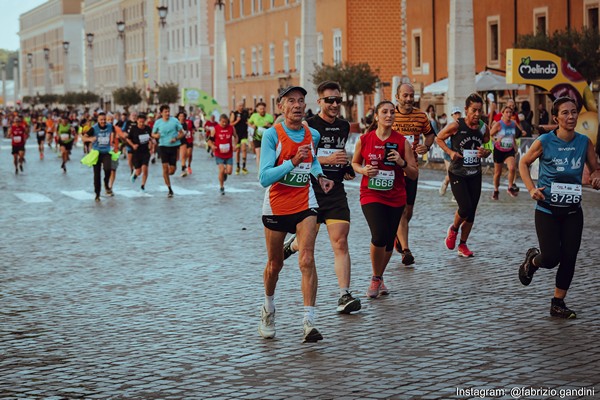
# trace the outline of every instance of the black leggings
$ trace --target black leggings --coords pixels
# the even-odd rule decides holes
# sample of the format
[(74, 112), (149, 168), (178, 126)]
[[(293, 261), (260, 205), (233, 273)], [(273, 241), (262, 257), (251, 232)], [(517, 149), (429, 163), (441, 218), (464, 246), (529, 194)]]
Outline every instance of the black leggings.
[(568, 290), (574, 275), (575, 264), (581, 241), (583, 226), (583, 213), (581, 207), (571, 214), (567, 214), (558, 216), (546, 213), (539, 210), (535, 210), (535, 224), (541, 253), (535, 257), (534, 263), (537, 267), (550, 269), (559, 265), (556, 277), (556, 287), (563, 290)]
[(371, 243), (376, 247), (385, 247), (386, 251), (391, 252), (394, 246), (394, 241), (398, 227), (405, 206), (398, 207), (394, 207), (379, 203), (369, 203), (362, 206), (362, 210), (371, 231)]
[(98, 197), (101, 192), (101, 168), (105, 169), (104, 170), (104, 181), (105, 187), (109, 187), (109, 182), (111, 171), (111, 154), (107, 153), (100, 153), (97, 163), (93, 166), (94, 178), (94, 185), (95, 193)]
[(459, 207), (458, 211), (458, 215), (470, 223), (474, 222), (476, 211), (481, 194), (482, 182), (482, 178), (480, 174), (469, 177), (459, 176), (448, 171), (448, 175), (450, 179), (452, 193)]

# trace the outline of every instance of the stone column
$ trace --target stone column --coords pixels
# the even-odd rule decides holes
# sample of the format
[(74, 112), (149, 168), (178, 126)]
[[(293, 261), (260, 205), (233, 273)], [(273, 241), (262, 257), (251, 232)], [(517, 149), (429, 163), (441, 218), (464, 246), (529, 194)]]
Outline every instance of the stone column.
[(316, 0), (303, 0), (301, 4), (301, 56), (300, 79), (300, 85), (306, 89), (308, 93), (306, 97), (307, 110), (311, 109), (315, 112), (318, 107), (317, 102), (316, 86), (321, 82), (312, 82), (311, 76), (315, 69), (313, 64), (317, 58), (317, 39), (316, 16)]
[(450, 115), (452, 107), (456, 106), (463, 107), (466, 97), (475, 90), (474, 26), (472, 6), (473, 0), (450, 0), (450, 29), (448, 59), (448, 87), (446, 109), (446, 114)]
[(228, 92), (227, 69), (227, 51), (225, 31), (225, 15), (224, 17), (225, 8), (223, 2), (219, 1), (215, 2), (214, 23), (214, 52), (213, 75), (213, 96), (221, 107), (223, 113), (229, 114)]

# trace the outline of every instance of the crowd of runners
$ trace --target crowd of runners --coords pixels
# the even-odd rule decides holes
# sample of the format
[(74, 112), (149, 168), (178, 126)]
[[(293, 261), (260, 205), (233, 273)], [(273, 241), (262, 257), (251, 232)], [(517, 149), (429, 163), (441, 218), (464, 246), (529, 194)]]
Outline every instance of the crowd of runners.
[[(369, 249), (373, 274), (365, 294), (371, 300), (390, 294), (391, 289), (384, 283), (384, 274), (395, 248), (405, 266), (414, 265), (416, 257), (409, 248), (409, 224), (415, 209), (419, 171), (418, 156), (426, 154), (435, 142), (447, 155), (447, 177), (439, 193), (449, 185), (457, 204), (457, 211), (448, 218), (445, 246), (462, 257), (475, 256), (466, 244), (472, 231), (482, 188), (481, 160), (493, 154), (495, 166), (493, 199), (498, 199), (500, 174), (505, 163), (509, 169), (507, 194), (517, 197), (519, 190), (515, 183), (517, 168), (531, 199), (535, 200), (535, 226), (540, 248), (530, 248), (518, 270), (518, 278), (523, 285), (529, 285), (537, 269), (558, 267), (550, 314), (562, 318), (576, 318), (576, 313), (567, 307), (564, 300), (573, 278), (583, 228), (582, 199), (582, 176), (586, 165), (590, 172), (590, 185), (600, 190), (600, 170), (597, 155), (590, 138), (575, 132), (579, 110), (574, 99), (562, 97), (555, 100), (550, 114), (555, 127), (536, 140), (517, 166), (515, 137), (521, 128), (509, 103), (487, 123), (483, 121), (484, 99), (474, 92), (467, 98), (463, 107), (454, 107), (451, 121), (434, 129), (429, 116), (415, 106), (414, 87), (405, 83), (397, 87), (396, 104), (386, 100), (374, 106), (371, 123), (357, 141), (352, 158), (344, 151), (351, 131), (349, 123), (341, 118), (342, 90), (338, 83), (326, 80), (317, 87), (319, 112), (307, 119), (304, 87), (292, 86), (282, 89), (278, 95), (279, 119), (266, 112), (266, 105), (260, 102), (252, 115), (240, 102), (230, 115), (211, 116), (205, 123), (182, 112), (172, 118), (169, 106), (161, 106), (158, 115), (138, 113), (115, 116), (102, 112), (77, 118), (73, 115), (15, 115), (6, 135), (11, 139), (15, 175), (24, 171), (25, 143), (30, 135), (37, 139), (40, 160), (46, 148), (60, 150), (62, 172), (66, 174), (74, 143), (82, 140), (86, 163), (93, 167), (95, 199), (99, 202), (103, 185), (106, 195), (111, 196), (119, 159), (126, 158), (132, 182), (140, 181), (140, 190), (145, 191), (149, 165), (159, 159), (169, 198), (174, 196), (169, 177), (176, 173), (179, 161), (182, 178), (192, 173), (195, 133), (201, 126), (205, 132), (206, 149), (216, 161), (221, 194), (225, 194), (225, 181), (235, 170), (235, 174), (247, 174), (248, 152), (256, 155), (259, 182), (266, 188), (262, 211), (268, 262), (263, 273), (265, 294), (258, 331), (263, 338), (275, 338), (275, 295), (278, 278), (286, 259), (297, 253), (302, 278), (301, 285), (304, 306), (303, 342), (315, 342), (324, 338), (316, 326), (316, 296), (318, 284), (314, 253), (316, 237), (322, 224), (326, 226), (330, 239), (339, 289), (337, 312), (348, 314), (362, 309), (361, 301), (350, 292), (351, 262), (347, 241), (350, 228), (350, 209), (343, 182), (360, 175), (360, 205), (371, 234)], [(537, 159), (540, 166), (537, 184), (531, 179), (530, 166)]]

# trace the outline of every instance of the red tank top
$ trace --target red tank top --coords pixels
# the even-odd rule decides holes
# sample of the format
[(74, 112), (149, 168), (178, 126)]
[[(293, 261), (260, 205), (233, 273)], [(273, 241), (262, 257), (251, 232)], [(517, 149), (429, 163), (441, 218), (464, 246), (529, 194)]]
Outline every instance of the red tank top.
[(224, 128), (220, 125), (217, 125), (213, 128), (215, 129), (214, 140), (216, 148), (215, 152), (215, 156), (224, 159), (233, 158), (233, 145), (232, 141), (233, 135), (233, 128), (230, 124)]
[(360, 188), (360, 201), (361, 205), (372, 203), (380, 203), (395, 207), (400, 207), (406, 205), (406, 196), (405, 183), (403, 170), (399, 165), (390, 166), (384, 164), (385, 147), (387, 142), (397, 145), (397, 150), (403, 157), (405, 150), (406, 139), (396, 131), (392, 131), (390, 137), (382, 142), (377, 136), (375, 131), (371, 131), (361, 136), (361, 154), (364, 160), (365, 165), (369, 164), (378, 167), (379, 171), (378, 176), (371, 178), (363, 175)]
[(263, 215), (288, 215), (298, 213), (318, 206), (310, 181), (310, 175), (314, 154), (314, 146), (310, 129), (303, 125), (305, 133), (302, 142), (298, 143), (289, 138), (281, 124), (274, 125), (278, 138), (278, 156), (275, 166), (281, 165), (287, 160), (291, 159), (297, 152), (299, 147), (305, 145), (310, 144), (312, 149), (308, 157), (280, 180), (269, 187), (266, 193), (263, 208)]
[(12, 139), (11, 141), (13, 146), (24, 146), (27, 138), (26, 126), (21, 124), (19, 125), (12, 125), (11, 129), (12, 135)]

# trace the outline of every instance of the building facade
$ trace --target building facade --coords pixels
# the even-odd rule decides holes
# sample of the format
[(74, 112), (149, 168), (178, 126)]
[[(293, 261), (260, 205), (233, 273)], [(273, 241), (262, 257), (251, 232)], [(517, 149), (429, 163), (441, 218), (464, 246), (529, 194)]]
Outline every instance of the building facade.
[[(49, 1), (25, 13), (20, 16), (20, 46), (19, 55), (21, 96), (33, 96), (37, 94), (61, 94), (67, 91), (80, 91), (84, 89), (84, 72), (83, 68), (84, 46), (82, 37), (83, 27), (83, 21), (81, 11), (81, 0), (49, 0)], [(64, 42), (68, 42), (67, 49)]]

